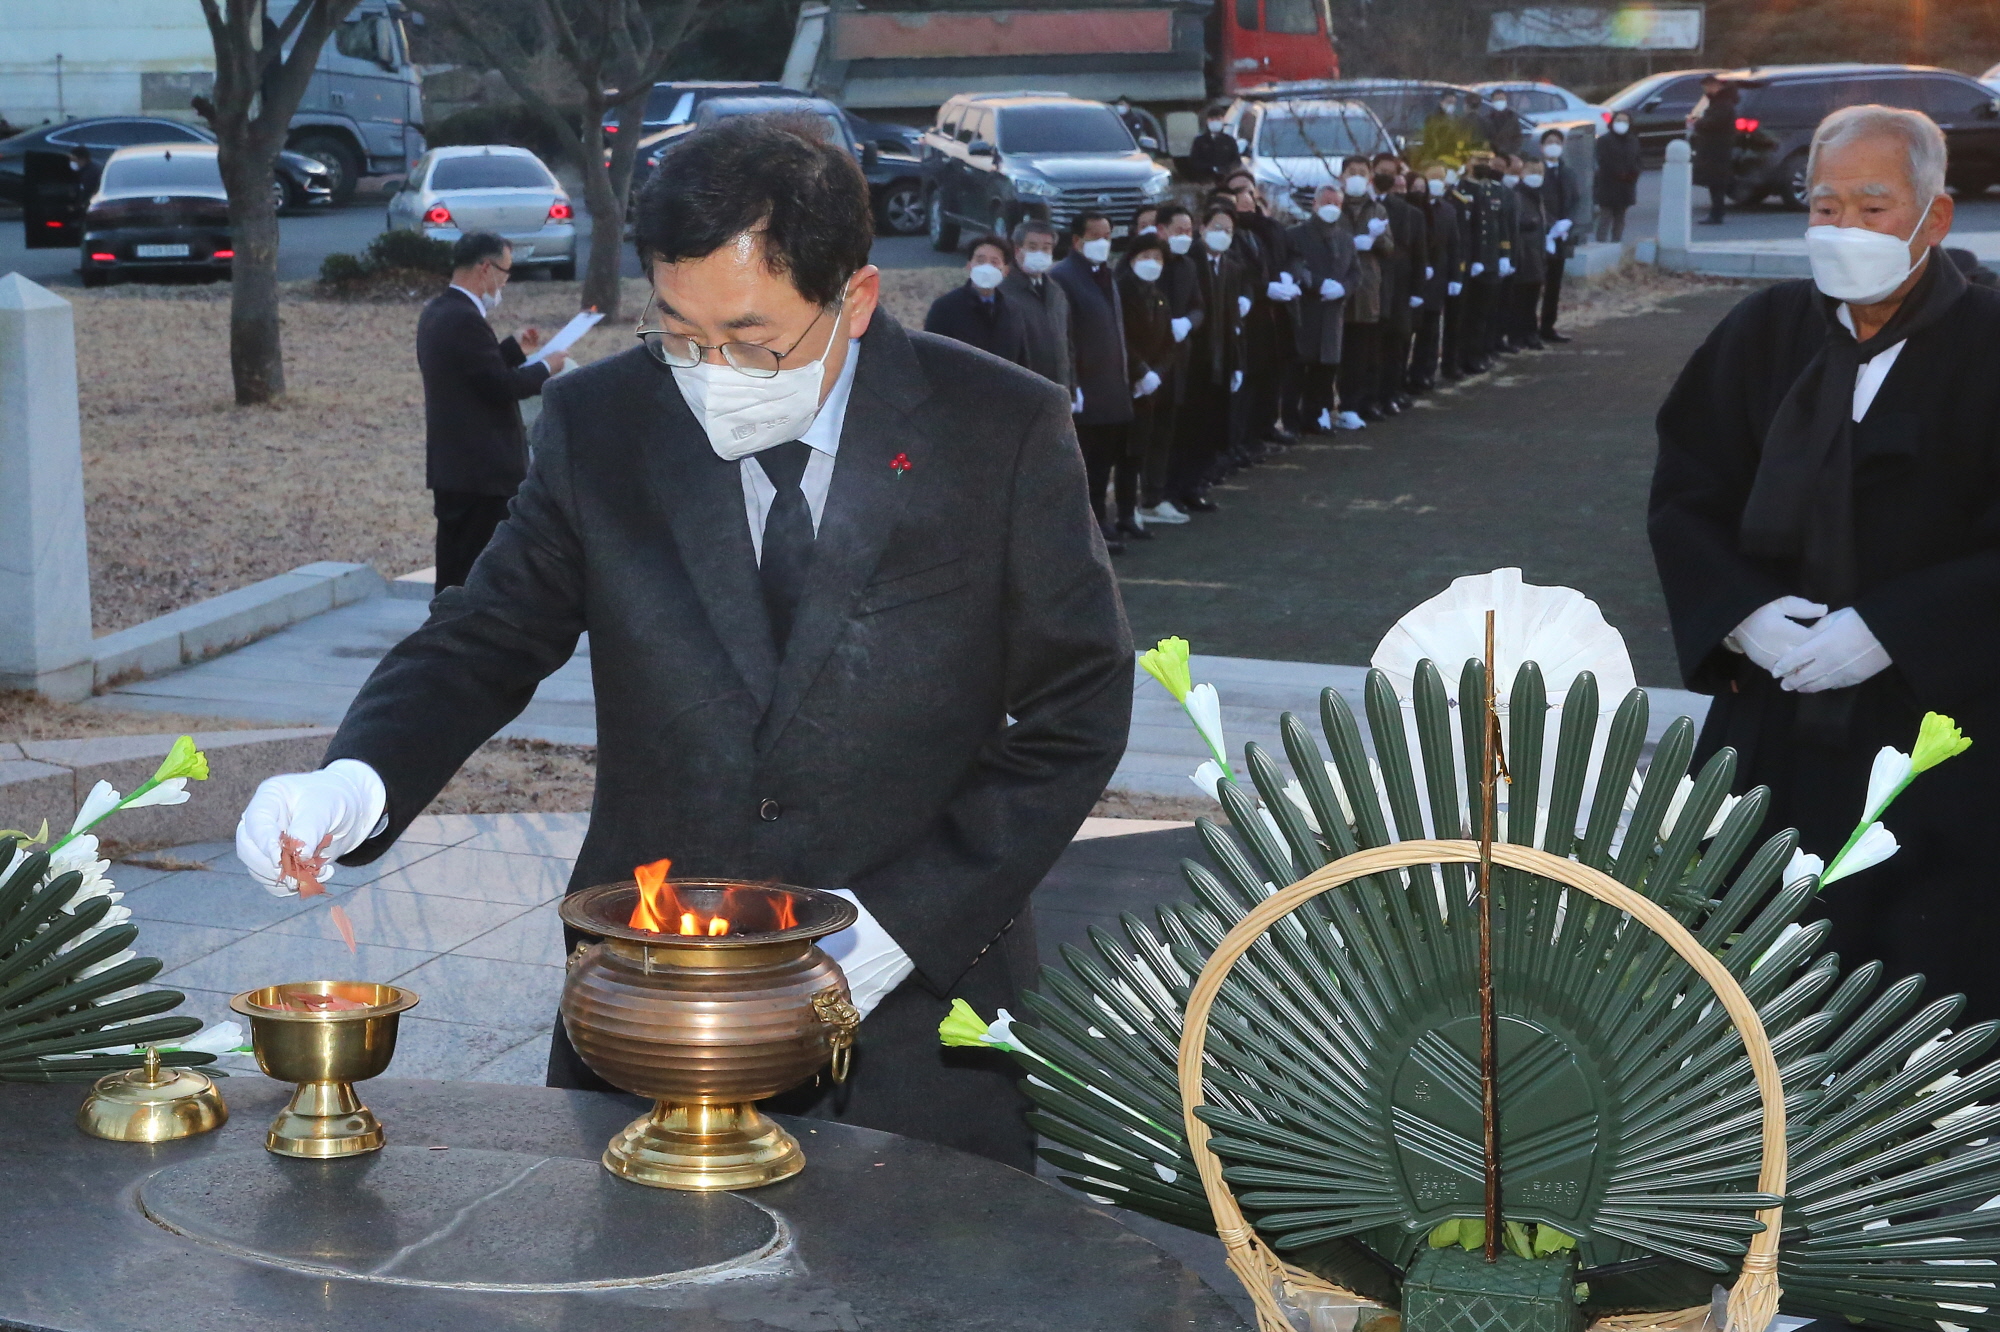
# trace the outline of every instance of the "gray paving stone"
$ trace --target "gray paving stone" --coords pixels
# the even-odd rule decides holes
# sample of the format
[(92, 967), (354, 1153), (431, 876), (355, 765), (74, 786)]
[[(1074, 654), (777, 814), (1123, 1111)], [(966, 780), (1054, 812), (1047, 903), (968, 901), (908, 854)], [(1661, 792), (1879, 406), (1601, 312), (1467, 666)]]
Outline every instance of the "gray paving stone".
[(570, 872), (570, 862), (551, 858), (451, 847), (410, 867), (387, 874), (376, 881), (380, 886), (401, 891), (530, 906), (554, 900), (565, 892)]
[(495, 930), (523, 912), (521, 905), (397, 891), (371, 884), (341, 896), (318, 897), (308, 909), (269, 926), (273, 932), (335, 938), (338, 930), (327, 919), (331, 906), (338, 904), (348, 918), (359, 945), (377, 944), (432, 953), (449, 951)]
[(550, 1032), (544, 1031), (515, 1047), (465, 1076), (466, 1081), (538, 1086), (546, 1084), (548, 1057), (552, 1036)]
[(396, 977), (397, 983), (422, 995), (424, 1015), (433, 1019), (529, 1031), (552, 1022), (566, 974), (561, 967), (444, 954)]
[(140, 934), (131, 948), (141, 956), (158, 957), (164, 964), (162, 974), (176, 969), (250, 935), (251, 931), (168, 921), (143, 920), (135, 918)]
[[(522, 1043), (524, 1032), (427, 1018), (414, 1011), (403, 1014), (399, 1022), (397, 1040), (389, 1076), (450, 1081), (469, 1080), (474, 1071), (496, 1060)], [(365, 1083), (359, 1090), (366, 1097)]]
[(421, 815), (412, 821), (398, 840), (398, 844), (409, 843), (423, 843), (441, 846), (457, 845), (509, 815)]
[(328, 921), (325, 938), (263, 930), (163, 974), (159, 983), (233, 993), (264, 985), (293, 981), (337, 979), (388, 983), (422, 966), (431, 955), (419, 950), (364, 944), (351, 953)]
[(311, 903), (294, 897), (280, 898), (267, 894), (245, 875), (193, 871), (169, 874), (126, 893), (122, 905), (131, 909), (135, 918), (256, 930), (306, 909)]
[(564, 961), (562, 925), (554, 904), (547, 904), (521, 913), (492, 930), (453, 948), (451, 952), (457, 955), (516, 962), (561, 965)]
[(463, 849), (519, 853), (573, 860), (579, 853), (589, 822), (588, 814), (570, 813), (524, 813), (499, 819), (459, 844)]

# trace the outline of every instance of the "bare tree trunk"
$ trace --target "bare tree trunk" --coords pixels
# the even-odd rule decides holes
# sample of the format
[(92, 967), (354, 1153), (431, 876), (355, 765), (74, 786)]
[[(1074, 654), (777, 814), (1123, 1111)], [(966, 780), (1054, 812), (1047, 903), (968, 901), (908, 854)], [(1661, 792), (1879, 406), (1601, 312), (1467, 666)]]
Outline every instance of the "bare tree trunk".
[(285, 392), (276, 271), (280, 237), (277, 211), (271, 186), (275, 152), (259, 153), (248, 146), (223, 150), (222, 161), (235, 254), (231, 269), (230, 362), (238, 404), (265, 403)]
[(594, 143), (586, 125), (585, 172), (586, 197), (593, 223), (591, 246), (581, 299), (583, 304), (613, 318), (619, 314), (621, 301), (620, 270), (624, 248), (624, 232), (630, 205), (630, 188), (646, 96), (629, 97), (616, 106), (618, 132), (613, 139), (609, 164), (604, 163), (603, 134), (597, 131)]

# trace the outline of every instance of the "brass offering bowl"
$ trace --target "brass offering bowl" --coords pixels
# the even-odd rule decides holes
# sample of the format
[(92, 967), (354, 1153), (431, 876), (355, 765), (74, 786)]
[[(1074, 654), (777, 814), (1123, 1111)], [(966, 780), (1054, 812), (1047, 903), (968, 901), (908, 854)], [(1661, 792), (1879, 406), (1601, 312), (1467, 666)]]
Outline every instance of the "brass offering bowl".
[[(233, 996), (230, 1008), (249, 1019), (255, 1056), (264, 1074), (278, 1080), (298, 1083), (296, 1092), (267, 1132), (266, 1149), (277, 1155), (314, 1159), (360, 1155), (380, 1149), (385, 1143), (381, 1123), (355, 1092), (352, 1084), (382, 1074), (393, 1058), (400, 1014), (420, 1002), (417, 993), (391, 985), (350, 981), (313, 981), (272, 985)], [(293, 1005), (326, 996), (362, 1006), (306, 1012)]]
[(797, 1140), (758, 1110), (754, 1102), (792, 1088), (832, 1061), (835, 1080), (843, 1080), (858, 1018), (842, 971), (813, 941), (851, 926), (859, 914), (851, 903), (833, 894), (795, 887), (724, 880), (666, 880), (676, 902), (665, 923), (673, 928), (685, 911), (702, 930), (717, 917), (728, 920), (729, 934), (658, 933), (629, 925), (640, 893), (634, 880), (587, 888), (564, 899), (559, 912), (569, 926), (598, 940), (573, 954), (560, 1008), (570, 1040), (583, 1061), (613, 1085), (656, 1100), (655, 1108), (614, 1137), (601, 1158), (608, 1170), (637, 1184), (692, 1190), (744, 1189), (772, 1183), (801, 1171), (805, 1162)]
[(154, 1143), (194, 1136), (220, 1127), (228, 1118), (227, 1108), (211, 1077), (191, 1069), (162, 1066), (157, 1048), (147, 1047), (142, 1066), (109, 1074), (99, 1079), (77, 1113), (77, 1125), (87, 1134), (112, 1141)]

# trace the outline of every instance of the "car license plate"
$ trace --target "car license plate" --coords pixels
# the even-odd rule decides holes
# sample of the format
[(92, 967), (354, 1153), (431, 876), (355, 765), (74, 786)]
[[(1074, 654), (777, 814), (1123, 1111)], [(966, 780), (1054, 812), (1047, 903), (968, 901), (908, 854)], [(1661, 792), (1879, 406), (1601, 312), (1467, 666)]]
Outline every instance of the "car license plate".
[(1113, 225), (1111, 232), (1111, 236), (1115, 239), (1122, 239), (1128, 235), (1130, 228), (1126, 225)]
[(135, 255), (139, 258), (175, 258), (188, 257), (190, 253), (190, 246), (184, 242), (179, 244), (142, 244), (135, 247)]

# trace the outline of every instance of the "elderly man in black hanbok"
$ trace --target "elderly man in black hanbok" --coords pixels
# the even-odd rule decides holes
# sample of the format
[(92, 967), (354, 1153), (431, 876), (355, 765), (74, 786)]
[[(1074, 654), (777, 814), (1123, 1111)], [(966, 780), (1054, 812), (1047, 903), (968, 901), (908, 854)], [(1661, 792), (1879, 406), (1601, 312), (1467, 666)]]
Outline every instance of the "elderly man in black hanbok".
[(1728, 744), (1739, 753), (1736, 788), (1772, 787), (1767, 831), (1797, 827), (1805, 850), (1831, 859), (1861, 815), (1872, 760), (1884, 745), (1909, 752), (1926, 710), (1952, 715), (1975, 741), (1967, 755), (1919, 778), (1885, 820), (1903, 848), (1887, 862), (1825, 887), (1821, 911), (1835, 923), (1829, 945), (1851, 965), (1880, 958), (1891, 977), (1922, 971), (1934, 994), (1967, 993), (1967, 1021), (2000, 1016), (2000, 972), (1991, 955), (2000, 897), (1990, 826), (2000, 787), (2000, 387), (1991, 349), (2000, 344), (2000, 293), (1969, 286), (1938, 247), (1953, 221), (1941, 131), (1920, 113), (1864, 105), (1835, 112), (1816, 131), (1810, 158), (1812, 280), (1776, 284), (1742, 301), (1693, 357), (1662, 408), (1649, 526), (1687, 685), (1714, 695), (1697, 758)]

